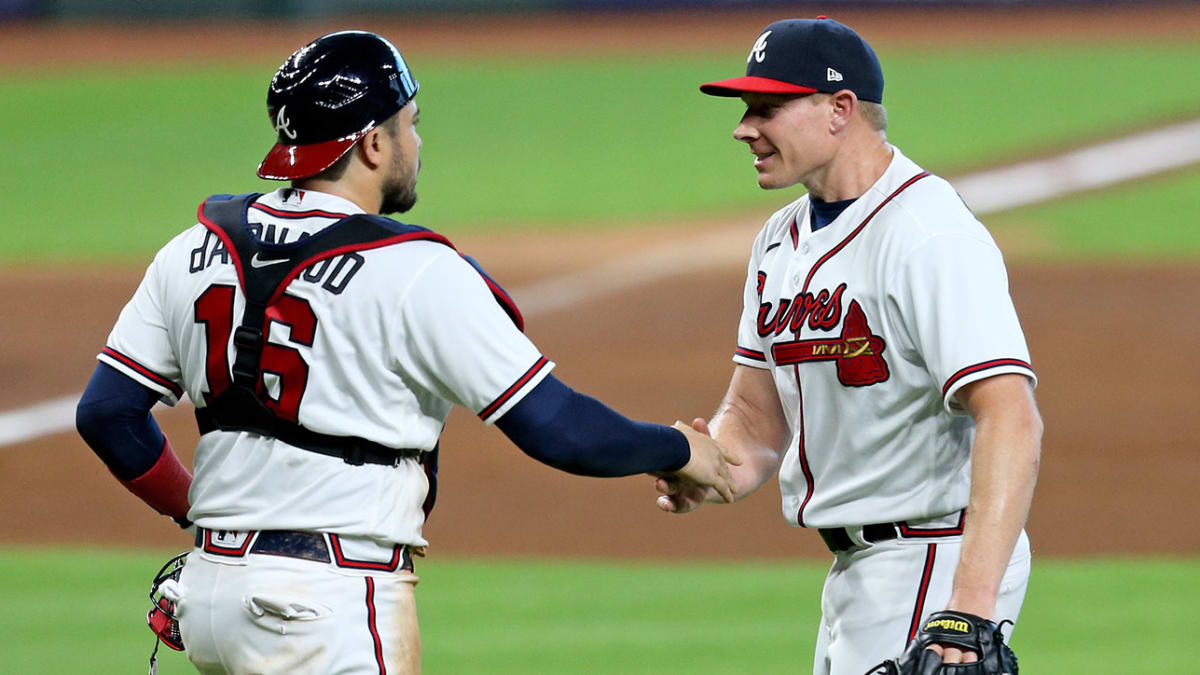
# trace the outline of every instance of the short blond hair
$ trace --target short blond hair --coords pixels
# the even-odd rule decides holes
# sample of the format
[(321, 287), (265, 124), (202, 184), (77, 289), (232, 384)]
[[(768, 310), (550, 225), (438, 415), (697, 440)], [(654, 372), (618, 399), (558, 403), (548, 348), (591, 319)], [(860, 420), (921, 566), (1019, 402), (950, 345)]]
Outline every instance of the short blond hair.
[(887, 114), (886, 110), (882, 104), (859, 100), (861, 112), (864, 118), (871, 126), (874, 130), (882, 132), (886, 131), (887, 125)]
[[(873, 130), (880, 132), (885, 132), (887, 127), (887, 114), (886, 110), (882, 104), (858, 99), (858, 104), (860, 112), (863, 118)], [(810, 95), (816, 100), (822, 101), (833, 96), (829, 93), (818, 92)]]

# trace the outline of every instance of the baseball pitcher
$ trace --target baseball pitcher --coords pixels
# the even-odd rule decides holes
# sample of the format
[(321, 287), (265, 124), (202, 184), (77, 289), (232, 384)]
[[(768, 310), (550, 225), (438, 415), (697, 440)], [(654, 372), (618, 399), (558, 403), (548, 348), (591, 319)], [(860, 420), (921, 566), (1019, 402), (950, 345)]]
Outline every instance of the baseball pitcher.
[[(745, 76), (703, 84), (704, 94), (741, 98), (746, 110), (732, 135), (747, 146), (761, 189), (780, 189), (802, 184), (808, 192), (769, 217), (751, 249), (731, 385), (713, 420), (693, 423), (744, 458), (734, 474), (738, 497), (749, 494), (778, 473), (784, 517), (792, 526), (816, 528), (835, 558), (823, 590), (814, 674), (861, 675), (867, 671), (985, 673), (1017, 672), (998, 626), (1011, 629), (1020, 611), (1030, 570), (1029, 544), (1024, 529), (1039, 462), (1042, 425), (1032, 394), (1036, 380), (1008, 287), (1005, 265), (993, 239), (947, 182), (923, 169), (886, 141), (882, 70), (873, 49), (852, 29), (831, 19), (773, 22), (756, 38), (748, 56)], [(680, 477), (658, 479), (660, 508), (683, 513), (719, 496)]]

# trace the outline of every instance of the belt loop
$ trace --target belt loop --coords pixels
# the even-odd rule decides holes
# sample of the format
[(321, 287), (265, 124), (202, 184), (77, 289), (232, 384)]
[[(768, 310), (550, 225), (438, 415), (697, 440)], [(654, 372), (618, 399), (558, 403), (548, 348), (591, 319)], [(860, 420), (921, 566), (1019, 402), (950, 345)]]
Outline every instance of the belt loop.
[(871, 542), (867, 541), (864, 536), (864, 526), (852, 526), (844, 528), (846, 533), (851, 541), (853, 542), (855, 548), (864, 548), (870, 546)]
[(355, 466), (360, 466), (364, 464), (364, 459), (365, 451), (363, 445), (359, 443), (355, 443), (345, 451), (344, 460), (347, 464)]

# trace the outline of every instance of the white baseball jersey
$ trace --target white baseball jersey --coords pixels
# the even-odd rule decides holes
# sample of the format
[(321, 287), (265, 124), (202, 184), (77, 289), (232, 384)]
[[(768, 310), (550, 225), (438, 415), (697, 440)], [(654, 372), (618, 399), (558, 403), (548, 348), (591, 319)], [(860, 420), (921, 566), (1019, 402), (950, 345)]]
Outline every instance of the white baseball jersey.
[[(318, 433), (361, 437), (391, 447), (433, 450), (453, 404), (469, 409), (491, 425), (547, 375), (555, 365), (540, 354), (497, 303), (481, 275), (452, 248), (432, 241), (414, 241), (336, 256), (312, 265), (291, 282), (279, 304), (268, 307), (263, 360), (264, 381), (275, 411)], [(216, 431), (204, 434), (197, 446), (189, 518), (201, 527), (216, 530), (294, 529), (364, 536), (387, 542), (421, 545), (428, 480), (422, 464), (408, 459), (396, 466), (353, 465), (252, 433)], [(184, 393), (202, 407), (209, 376), (233, 361), (230, 328), (240, 325), (244, 302), (233, 263), (217, 236), (198, 223), (160, 249), (135, 294), (123, 310), (99, 359), (159, 393), (172, 406)], [(250, 227), (261, 240), (287, 244), (362, 210), (351, 202), (329, 194), (285, 188), (262, 196), (247, 210)]]
[(893, 160), (875, 184), (826, 227), (811, 232), (808, 195), (779, 210), (767, 222), (753, 246), (734, 362), (771, 370), (792, 436), (779, 473), (784, 517), (795, 526), (830, 527), (928, 519), (959, 511), (967, 505), (974, 422), (954, 397), (960, 386), (1001, 373), (1020, 373), (1034, 380), (1027, 347), (1010, 297), (1003, 257), (989, 234), (946, 181), (927, 173), (893, 147)]

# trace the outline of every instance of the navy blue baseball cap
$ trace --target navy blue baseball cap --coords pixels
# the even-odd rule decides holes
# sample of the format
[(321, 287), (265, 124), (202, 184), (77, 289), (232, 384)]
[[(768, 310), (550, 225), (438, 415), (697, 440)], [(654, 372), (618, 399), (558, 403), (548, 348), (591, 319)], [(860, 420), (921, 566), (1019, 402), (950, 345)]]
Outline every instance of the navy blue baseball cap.
[(291, 180), (313, 176), (332, 165), (372, 129), (396, 113), (415, 96), (419, 88), (399, 50), (383, 37), (366, 31), (342, 31), (323, 36), (293, 53), (278, 69), (268, 88), (267, 103), (269, 119), (276, 129), (277, 141), (258, 168), (258, 175), (266, 179)]
[(884, 81), (881, 66), (872, 47), (848, 26), (822, 16), (815, 19), (791, 19), (774, 22), (765, 28), (755, 42), (748, 57), (745, 76), (707, 83), (700, 86), (701, 92), (714, 96), (737, 97), (744, 92), (783, 94), (833, 93), (845, 89), (853, 91), (860, 100), (882, 103)]

